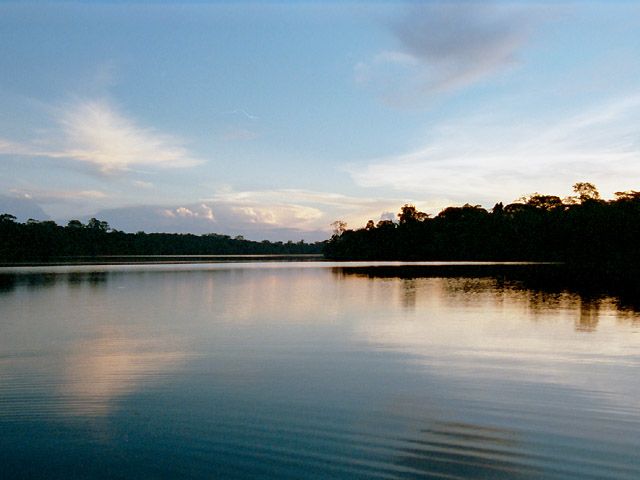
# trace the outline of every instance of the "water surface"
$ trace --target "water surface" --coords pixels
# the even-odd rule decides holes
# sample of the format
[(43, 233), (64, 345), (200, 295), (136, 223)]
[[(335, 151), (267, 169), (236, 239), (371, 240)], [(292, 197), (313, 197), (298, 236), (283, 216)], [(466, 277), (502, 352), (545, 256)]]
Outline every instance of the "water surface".
[(0, 464), (7, 478), (603, 478), (640, 479), (640, 315), (614, 297), (535, 288), (512, 278), (461, 270), (446, 274), (429, 263), (417, 270), (392, 262), (380, 267), (365, 263), (267, 263), (29, 267), (0, 270)]

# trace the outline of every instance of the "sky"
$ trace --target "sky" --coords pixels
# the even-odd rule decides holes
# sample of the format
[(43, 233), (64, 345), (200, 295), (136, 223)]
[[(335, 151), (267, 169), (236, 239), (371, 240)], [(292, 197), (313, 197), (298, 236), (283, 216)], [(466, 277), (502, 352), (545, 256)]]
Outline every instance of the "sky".
[(64, 226), (69, 219), (97, 218), (124, 232), (218, 233), (258, 240), (320, 241), (331, 236), (331, 223), (342, 219), (351, 228), (362, 228), (368, 220), (393, 219), (407, 202), (434, 216), (445, 207), (469, 203), (489, 208), (535, 192), (569, 197), (576, 182), (593, 182), (604, 198), (612, 198), (615, 191), (640, 190), (640, 2), (519, 1), (379, 2), (82, 2), (39, 2), (0, 2), (0, 210), (16, 215), (20, 221), (52, 219)]

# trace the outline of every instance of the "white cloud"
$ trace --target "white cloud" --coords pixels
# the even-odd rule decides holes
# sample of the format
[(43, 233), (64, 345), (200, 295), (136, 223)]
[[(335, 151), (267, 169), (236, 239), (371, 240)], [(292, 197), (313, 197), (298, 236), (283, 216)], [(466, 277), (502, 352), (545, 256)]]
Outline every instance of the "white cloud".
[(404, 203), (412, 202), (422, 209), (430, 205), (419, 202), (413, 202), (411, 198), (359, 198), (339, 194), (295, 189), (252, 191), (235, 191), (228, 187), (216, 192), (212, 197), (195, 204), (183, 204), (175, 206), (132, 206), (94, 212), (90, 216), (106, 221), (114, 228), (126, 231), (137, 231), (205, 234), (215, 233), (233, 236), (241, 235), (254, 240), (298, 240), (302, 238), (308, 241), (324, 240), (330, 237), (332, 230), (331, 223), (339, 219), (347, 222), (350, 228), (362, 228), (370, 218), (377, 222), (382, 216), (395, 218), (396, 213)]
[(343, 220), (352, 228), (362, 228), (369, 219), (380, 220), (385, 212), (397, 212), (404, 203), (414, 203), (420, 208), (435, 208), (434, 203), (417, 202), (411, 198), (390, 198), (356, 197), (336, 193), (312, 191), (297, 189), (286, 189), (238, 192), (226, 187), (204, 202), (209, 202), (217, 208), (230, 209), (238, 219), (256, 225), (265, 225), (282, 228), (289, 227), (304, 231), (322, 231), (328, 236), (332, 231), (331, 223), (336, 220)]
[(200, 216), (209, 220), (213, 221), (215, 220), (213, 214), (213, 212), (211, 208), (204, 204), (200, 204), (200, 211), (199, 216)]
[(442, 126), (432, 133), (433, 140), (425, 147), (404, 155), (374, 160), (367, 165), (350, 167), (351, 176), (358, 185), (370, 187), (389, 187), (402, 191), (420, 192), (424, 197), (441, 197), (457, 203), (470, 202), (489, 206), (498, 201), (511, 201), (526, 193), (534, 191), (564, 195), (570, 193), (571, 185), (578, 181), (589, 181), (596, 184), (604, 196), (609, 198), (618, 190), (637, 189), (640, 182), (640, 133), (640, 96), (610, 102), (566, 119), (543, 125), (493, 123), (488, 115), (460, 120)]
[(422, 148), (407, 154), (373, 160), (365, 165), (353, 165), (348, 169), (357, 185), (368, 187), (391, 187), (399, 191), (419, 193), (424, 197), (444, 197), (456, 202), (480, 203), (490, 206), (497, 201), (510, 201), (527, 192), (546, 190), (546, 193), (568, 194), (575, 181), (589, 181), (595, 183), (603, 194), (610, 197), (616, 190), (636, 188), (640, 180), (640, 96), (633, 96), (598, 106), (566, 119), (534, 125), (514, 122), (505, 126), (498, 112), (495, 123), (491, 115), (469, 117), (442, 125), (431, 133), (432, 141)]
[(285, 226), (300, 228), (306, 227), (323, 217), (323, 212), (317, 208), (295, 205), (271, 204), (273, 205), (261, 206), (257, 205), (249, 206), (234, 206), (230, 207), (233, 213), (244, 215), (248, 219), (250, 223), (284, 227)]
[(66, 148), (55, 155), (93, 164), (97, 166), (102, 173), (113, 173), (128, 170), (133, 166), (180, 167), (192, 166), (201, 162), (190, 156), (187, 150), (172, 137), (158, 133), (153, 129), (140, 127), (117, 111), (105, 101), (87, 101), (78, 104), (64, 111), (60, 119), (66, 138)]
[(161, 214), (168, 217), (177, 218), (175, 217), (192, 218), (204, 219), (211, 222), (215, 222), (215, 218), (212, 209), (208, 206), (203, 203), (190, 208), (184, 207), (179, 207), (173, 210), (169, 209), (165, 209), (161, 211)]
[(133, 181), (132, 184), (138, 188), (147, 189), (153, 188), (153, 183), (149, 182), (141, 181), (137, 180), (139, 181)]
[(303, 191), (293, 190), (252, 191), (238, 192), (226, 189), (207, 200), (219, 207), (227, 208), (240, 219), (242, 218), (252, 224), (294, 228), (303, 230), (308, 229), (315, 229), (319, 227), (318, 222), (324, 215), (323, 211), (316, 206), (318, 200), (313, 198), (313, 192), (306, 196)]
[(178, 139), (138, 125), (104, 100), (89, 100), (79, 102), (58, 110), (56, 118), (59, 128), (49, 136), (31, 144), (22, 144), (0, 139), (0, 154), (24, 155), (67, 159), (92, 165), (97, 168), (100, 173), (109, 175), (124, 172), (136, 167), (178, 168), (200, 164), (202, 160), (193, 157)]
[(108, 195), (101, 191), (97, 190), (58, 190), (36, 189), (21, 189), (12, 189), (11, 192), (12, 193), (32, 199), (39, 202), (46, 202), (51, 203), (77, 200), (98, 199), (106, 198)]
[(0, 138), (0, 154), (7, 155), (30, 155), (35, 153), (30, 147), (20, 144), (4, 139)]
[(523, 6), (495, 5), (488, 3), (454, 2), (410, 6), (402, 18), (389, 23), (389, 28), (398, 44), (397, 50), (387, 50), (373, 56), (370, 60), (358, 62), (355, 67), (356, 81), (362, 86), (373, 90), (382, 96), (385, 101), (397, 106), (415, 106), (416, 102), (431, 95), (467, 86), (518, 61), (518, 52), (530, 35), (539, 13)]

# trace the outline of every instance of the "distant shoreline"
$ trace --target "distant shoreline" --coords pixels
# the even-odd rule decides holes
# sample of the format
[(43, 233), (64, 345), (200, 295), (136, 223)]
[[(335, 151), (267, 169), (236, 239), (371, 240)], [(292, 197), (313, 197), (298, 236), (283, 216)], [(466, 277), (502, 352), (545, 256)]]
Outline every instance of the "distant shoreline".
[(87, 255), (58, 257), (45, 261), (40, 260), (8, 262), (0, 262), (0, 268), (9, 267), (50, 266), (81, 265), (135, 265), (213, 263), (224, 263), (247, 260), (276, 261), (294, 260), (303, 261), (321, 260), (325, 257), (321, 254), (268, 254), (224, 255), (220, 254), (208, 255), (201, 255), (194, 254), (190, 255), (99, 255), (95, 256)]

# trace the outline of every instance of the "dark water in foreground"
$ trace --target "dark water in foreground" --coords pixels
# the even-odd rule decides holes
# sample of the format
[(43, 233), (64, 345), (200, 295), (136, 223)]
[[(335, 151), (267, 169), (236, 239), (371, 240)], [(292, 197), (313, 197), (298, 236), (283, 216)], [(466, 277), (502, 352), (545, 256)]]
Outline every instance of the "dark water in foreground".
[(418, 479), (640, 478), (640, 315), (612, 297), (533, 289), (511, 279), (461, 274), (428, 276), (429, 268), (394, 276), (393, 268), (339, 268), (335, 264), (310, 262), (29, 268), (0, 270), (0, 478), (378, 478)]

